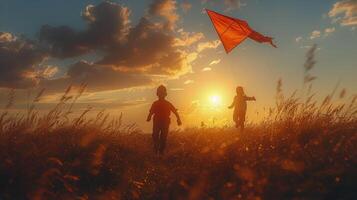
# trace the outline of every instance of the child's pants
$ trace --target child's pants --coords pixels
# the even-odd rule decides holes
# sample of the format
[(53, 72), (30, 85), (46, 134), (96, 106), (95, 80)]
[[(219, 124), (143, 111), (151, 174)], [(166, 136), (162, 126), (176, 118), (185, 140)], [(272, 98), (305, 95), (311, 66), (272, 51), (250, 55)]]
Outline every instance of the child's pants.
[(153, 134), (152, 134), (154, 146), (154, 152), (157, 153), (163, 153), (165, 149), (166, 145), (166, 141), (169, 130), (169, 123), (155, 122), (154, 121), (153, 128)]

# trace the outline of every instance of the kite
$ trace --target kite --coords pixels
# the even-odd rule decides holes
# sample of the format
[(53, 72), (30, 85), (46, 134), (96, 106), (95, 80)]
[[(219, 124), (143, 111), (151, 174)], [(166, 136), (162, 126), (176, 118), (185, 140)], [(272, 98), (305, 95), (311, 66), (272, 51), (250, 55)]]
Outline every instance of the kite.
[(206, 11), (211, 20), (214, 27), (225, 49), (226, 53), (228, 53), (234, 49), (238, 45), (246, 39), (249, 38), (257, 42), (262, 43), (270, 43), (273, 47), (278, 48), (273, 42), (273, 38), (265, 36), (257, 32), (250, 28), (247, 22), (242, 20), (223, 15), (213, 11), (206, 9)]

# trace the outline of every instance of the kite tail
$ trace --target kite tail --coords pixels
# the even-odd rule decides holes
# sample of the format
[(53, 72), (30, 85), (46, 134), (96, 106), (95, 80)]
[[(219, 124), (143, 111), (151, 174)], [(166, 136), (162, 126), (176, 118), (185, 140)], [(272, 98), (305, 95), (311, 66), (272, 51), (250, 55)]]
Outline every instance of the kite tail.
[(269, 43), (275, 48), (277, 48), (277, 46), (278, 45), (274, 44), (273, 39), (275, 38), (270, 38), (270, 39)]
[(277, 48), (277, 46), (273, 43), (273, 39), (272, 37), (268, 37), (261, 34), (255, 31), (251, 31), (253, 32), (249, 35), (249, 39), (250, 37), (251, 39), (256, 41), (260, 43), (270, 43), (273, 47)]

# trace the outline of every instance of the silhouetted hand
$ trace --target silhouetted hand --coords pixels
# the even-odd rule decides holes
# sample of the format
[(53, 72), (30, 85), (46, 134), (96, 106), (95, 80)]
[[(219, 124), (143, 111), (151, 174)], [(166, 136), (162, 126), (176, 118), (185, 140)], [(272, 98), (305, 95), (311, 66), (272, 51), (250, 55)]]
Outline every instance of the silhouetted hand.
[(151, 121), (151, 117), (149, 116), (148, 116), (146, 121), (149, 122)]
[(256, 99), (253, 95), (252, 99), (255, 101), (256, 101)]
[(234, 107), (232, 106), (228, 106), (228, 109), (232, 109)]
[(181, 120), (179, 119), (177, 119), (177, 122), (178, 126), (181, 126), (182, 124)]

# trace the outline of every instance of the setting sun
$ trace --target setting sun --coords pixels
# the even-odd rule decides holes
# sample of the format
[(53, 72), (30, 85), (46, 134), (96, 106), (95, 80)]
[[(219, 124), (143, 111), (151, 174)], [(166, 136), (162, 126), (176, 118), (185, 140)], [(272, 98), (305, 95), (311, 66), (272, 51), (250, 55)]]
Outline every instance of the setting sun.
[(209, 97), (210, 103), (212, 106), (216, 107), (221, 105), (222, 99), (221, 101), (221, 96), (217, 95), (213, 95)]

